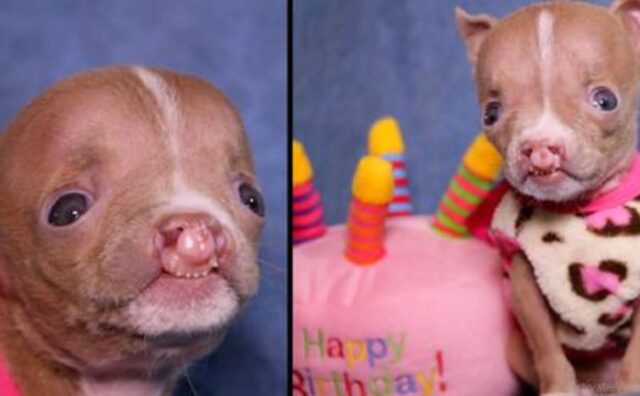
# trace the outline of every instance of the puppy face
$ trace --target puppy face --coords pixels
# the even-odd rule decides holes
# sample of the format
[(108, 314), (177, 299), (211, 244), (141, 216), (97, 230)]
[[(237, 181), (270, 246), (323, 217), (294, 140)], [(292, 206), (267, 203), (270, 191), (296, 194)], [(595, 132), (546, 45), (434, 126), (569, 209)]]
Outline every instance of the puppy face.
[(635, 19), (618, 4), (610, 11), (603, 8), (581, 3), (567, 2), (528, 6), (500, 21), (487, 16), (471, 17), (458, 9), (457, 16), (459, 30), (465, 39), (474, 68), (478, 94), (483, 113), (483, 122), (487, 136), (494, 143), (505, 159), (505, 176), (516, 189), (539, 200), (564, 201), (584, 197), (597, 190), (627, 167), (635, 150), (636, 136), (635, 106), (639, 67), (633, 37), (626, 30), (622, 20), (635, 25)]
[(239, 118), (226, 98), (206, 82), (186, 75), (143, 68), (114, 68), (94, 71), (66, 79), (28, 105), (8, 127), (0, 142), (0, 282), (18, 328), (32, 343), (60, 361), (82, 370), (108, 373), (119, 370), (149, 372), (149, 364), (160, 370), (208, 352), (221, 338), (227, 324), (257, 288), (256, 250), (264, 214), (262, 201), (257, 189), (250, 153)]

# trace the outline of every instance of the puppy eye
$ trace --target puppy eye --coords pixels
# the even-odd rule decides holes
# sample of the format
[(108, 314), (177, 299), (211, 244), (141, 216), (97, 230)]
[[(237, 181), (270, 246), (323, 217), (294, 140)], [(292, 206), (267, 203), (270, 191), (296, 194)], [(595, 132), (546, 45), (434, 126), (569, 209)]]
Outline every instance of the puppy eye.
[(89, 207), (89, 199), (85, 194), (78, 192), (72, 192), (63, 195), (58, 198), (50, 209), (48, 216), (48, 223), (57, 227), (66, 226), (72, 224), (88, 211)]
[(261, 217), (265, 217), (265, 207), (263, 198), (259, 191), (252, 186), (246, 183), (241, 183), (238, 188), (239, 195), (241, 202), (257, 215)]
[(591, 104), (596, 108), (603, 111), (612, 111), (617, 107), (618, 103), (616, 96), (612, 91), (607, 88), (599, 87), (594, 90), (591, 96)]
[(502, 107), (500, 102), (495, 101), (491, 101), (486, 105), (483, 117), (484, 124), (487, 126), (491, 126), (497, 122), (500, 116)]

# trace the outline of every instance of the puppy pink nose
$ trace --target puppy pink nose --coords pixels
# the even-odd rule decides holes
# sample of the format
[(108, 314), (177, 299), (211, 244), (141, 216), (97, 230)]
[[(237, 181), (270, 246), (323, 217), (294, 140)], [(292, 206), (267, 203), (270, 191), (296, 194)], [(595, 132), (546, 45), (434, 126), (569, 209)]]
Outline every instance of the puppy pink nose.
[(217, 254), (224, 244), (224, 237), (219, 224), (210, 216), (203, 214), (178, 214), (166, 218), (158, 224), (155, 244), (163, 269), (170, 274), (182, 277), (197, 277), (206, 275), (211, 269), (217, 267)]
[(214, 250), (214, 246), (212, 234), (205, 224), (199, 224), (187, 225), (186, 227), (178, 229), (179, 234), (176, 246), (176, 251), (187, 263), (196, 264), (201, 263), (211, 258)]
[(560, 167), (561, 163), (565, 156), (565, 148), (560, 144), (552, 144), (545, 140), (528, 140), (521, 144), (520, 156), (521, 160), (530, 167), (531, 167), (537, 170), (548, 171)]

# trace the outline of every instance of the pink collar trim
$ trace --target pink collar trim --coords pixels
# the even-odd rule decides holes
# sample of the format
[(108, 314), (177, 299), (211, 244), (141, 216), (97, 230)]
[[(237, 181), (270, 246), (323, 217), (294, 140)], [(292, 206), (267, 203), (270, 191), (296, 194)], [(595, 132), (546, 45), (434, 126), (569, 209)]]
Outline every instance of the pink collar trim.
[(17, 385), (11, 376), (8, 368), (6, 364), (2, 355), (0, 355), (0, 395), (5, 396), (21, 396), (21, 393)]
[(621, 181), (619, 186), (614, 189), (596, 197), (579, 208), (580, 212), (594, 212), (621, 205), (639, 196), (640, 194), (640, 154), (636, 153), (632, 162), (631, 168)]
[[(588, 201), (576, 201), (564, 203), (544, 202), (536, 201), (529, 197), (521, 195), (514, 189), (509, 187), (524, 204), (532, 204), (553, 212), (568, 213), (590, 213), (612, 208), (622, 205), (632, 200), (640, 195), (640, 153), (635, 153), (631, 166), (628, 172), (622, 179), (617, 187)], [(503, 183), (508, 184), (505, 179)]]

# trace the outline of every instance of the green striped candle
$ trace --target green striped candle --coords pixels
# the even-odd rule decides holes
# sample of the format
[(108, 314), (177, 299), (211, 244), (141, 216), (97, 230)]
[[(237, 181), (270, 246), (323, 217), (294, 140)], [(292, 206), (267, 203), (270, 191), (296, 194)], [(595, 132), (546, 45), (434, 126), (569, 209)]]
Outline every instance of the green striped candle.
[(466, 226), (466, 221), (469, 216), (482, 202), (492, 187), (500, 172), (502, 162), (499, 154), (493, 145), (489, 142), (484, 134), (480, 134), (466, 152), (458, 169), (448, 186), (442, 198), (432, 224), (433, 228), (439, 233), (456, 237), (464, 237), (470, 234)]

